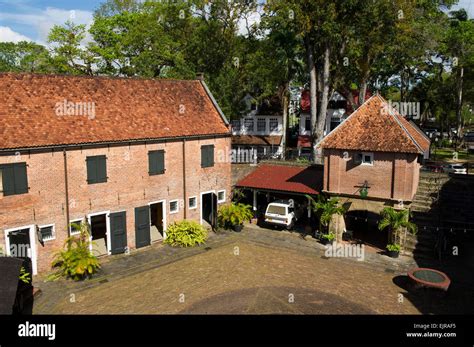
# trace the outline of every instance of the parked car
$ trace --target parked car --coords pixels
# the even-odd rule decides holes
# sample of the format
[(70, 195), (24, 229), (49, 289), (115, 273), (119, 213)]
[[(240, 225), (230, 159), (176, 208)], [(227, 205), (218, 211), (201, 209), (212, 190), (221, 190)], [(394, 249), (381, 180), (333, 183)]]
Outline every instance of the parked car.
[(303, 215), (304, 211), (304, 206), (296, 206), (295, 208), (295, 203), (291, 200), (278, 200), (268, 204), (266, 210), (264, 218), (265, 222), (272, 225), (284, 227), (288, 229), (292, 228), (297, 220)]
[(443, 167), (443, 171), (447, 173), (462, 174), (467, 174), (467, 170), (466, 169), (463, 165), (457, 164), (450, 164)]
[(428, 171), (438, 173), (443, 172), (444, 170), (443, 166), (438, 164), (428, 164), (422, 167), (423, 171)]

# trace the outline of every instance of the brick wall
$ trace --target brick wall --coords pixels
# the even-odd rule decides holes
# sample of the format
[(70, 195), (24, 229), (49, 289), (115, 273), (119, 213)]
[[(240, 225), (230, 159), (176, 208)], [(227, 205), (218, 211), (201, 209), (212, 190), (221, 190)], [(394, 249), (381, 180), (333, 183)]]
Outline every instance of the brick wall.
[[(70, 220), (82, 218), (88, 214), (106, 211), (127, 211), (127, 242), (130, 249), (135, 248), (134, 208), (147, 205), (152, 201), (166, 200), (166, 221), (168, 225), (184, 218), (183, 173), (183, 141), (158, 143), (71, 150), (67, 150)], [(48, 270), (54, 254), (61, 247), (68, 236), (66, 218), (63, 152), (49, 152), (40, 153), (0, 156), (0, 163), (27, 162), (29, 194), (6, 196), (0, 195), (0, 246), (5, 250), (5, 229), (21, 227), (34, 224), (38, 225), (55, 224), (56, 239), (44, 242), (44, 248), (35, 240), (38, 257), (38, 268), (40, 272)], [(219, 160), (217, 153), (230, 147), (230, 137), (212, 139), (186, 140), (186, 197), (197, 196), (197, 209), (187, 210), (187, 218), (200, 221), (200, 192), (226, 190), (226, 200), (230, 194), (231, 184), (231, 164), (227, 161)], [(107, 155), (107, 183), (87, 184), (86, 156)], [(165, 173), (161, 175), (148, 176), (148, 150), (165, 149)], [(201, 168), (200, 145), (215, 144), (215, 166), (208, 168)], [(178, 213), (169, 214), (169, 200), (180, 200)]]
[[(354, 162), (355, 154), (358, 152), (330, 149), (324, 151), (325, 160), (324, 177), (324, 190), (337, 194), (360, 195), (359, 190), (366, 180), (369, 186), (368, 196), (376, 198), (408, 201), (412, 200), (417, 189), (420, 165), (417, 162), (417, 154), (373, 152), (374, 156), (373, 165), (361, 165)], [(348, 154), (344, 158), (344, 151)]]

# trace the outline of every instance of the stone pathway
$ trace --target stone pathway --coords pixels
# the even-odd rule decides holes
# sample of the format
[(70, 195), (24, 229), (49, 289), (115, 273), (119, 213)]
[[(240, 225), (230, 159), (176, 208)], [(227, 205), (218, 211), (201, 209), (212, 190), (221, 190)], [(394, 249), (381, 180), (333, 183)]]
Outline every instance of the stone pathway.
[[(395, 279), (402, 276), (413, 263), (409, 258), (396, 260), (377, 254), (366, 254), (365, 262), (346, 258), (328, 258), (324, 256), (325, 247), (307, 237), (303, 238), (297, 234), (264, 229), (248, 225), (241, 233), (226, 232), (212, 236), (204, 246), (186, 249), (174, 248), (164, 245), (154, 245), (146, 249), (127, 255), (108, 257), (100, 274), (91, 280), (78, 283), (73, 281), (39, 282), (43, 294), (35, 300), (34, 313), (53, 314), (154, 314), (197, 313), (248, 314), (263, 313), (318, 314), (353, 314), (357, 313), (412, 314), (441, 311), (438, 307), (431, 307), (432, 301), (421, 301), (406, 291)], [(459, 309), (451, 300), (447, 305)]]

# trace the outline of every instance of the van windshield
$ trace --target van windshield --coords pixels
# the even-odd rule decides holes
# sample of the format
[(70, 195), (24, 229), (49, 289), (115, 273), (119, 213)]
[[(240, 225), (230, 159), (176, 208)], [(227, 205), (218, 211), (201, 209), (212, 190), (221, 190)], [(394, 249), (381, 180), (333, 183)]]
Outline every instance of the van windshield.
[(283, 206), (269, 205), (267, 211), (267, 213), (282, 215), (286, 215), (286, 207)]

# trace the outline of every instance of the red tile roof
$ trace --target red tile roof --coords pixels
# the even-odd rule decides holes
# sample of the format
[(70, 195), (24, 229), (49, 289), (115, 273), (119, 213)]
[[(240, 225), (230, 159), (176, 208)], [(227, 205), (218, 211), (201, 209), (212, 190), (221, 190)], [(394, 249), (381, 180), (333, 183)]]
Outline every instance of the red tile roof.
[[(229, 134), (229, 129), (223, 117), (204, 84), (197, 80), (155, 80), (99, 77), (25, 74), (0, 73), (0, 149), (10, 149), (49, 146), (153, 139), (188, 136)], [(82, 115), (57, 115), (56, 108), (65, 101), (75, 103), (93, 103), (95, 114), (82, 112)]]
[(302, 194), (317, 194), (322, 190), (323, 175), (323, 171), (321, 167), (315, 166), (305, 167), (299, 166), (277, 165), (262, 165), (255, 170), (236, 184), (237, 187), (246, 188), (254, 188), (264, 190), (280, 191), (297, 193)]
[(389, 152), (414, 153), (423, 153), (429, 150), (430, 143), (428, 139), (415, 124), (409, 122), (392, 108), (384, 98), (377, 94), (371, 97), (344, 121), (323, 139), (319, 144), (324, 148)]
[(281, 142), (282, 136), (270, 136), (248, 135), (233, 135), (232, 138), (232, 144), (237, 145), (252, 145), (279, 146)]

